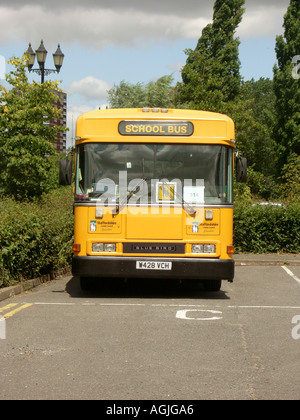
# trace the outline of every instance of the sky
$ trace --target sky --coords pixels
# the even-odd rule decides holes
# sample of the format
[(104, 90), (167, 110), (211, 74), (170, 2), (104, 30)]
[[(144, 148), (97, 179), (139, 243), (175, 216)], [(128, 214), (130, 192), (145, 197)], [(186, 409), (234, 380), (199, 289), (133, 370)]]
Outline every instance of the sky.
[[(214, 0), (84, 0), (48, 0), (1, 0), (0, 9), (0, 83), (3, 83), (3, 72), (8, 73), (12, 68), (4, 62), (14, 56), (19, 57), (27, 50), (30, 41), (34, 50), (38, 48), (42, 39), (48, 52), (46, 68), (54, 69), (52, 56), (59, 43), (65, 56), (63, 65), (59, 74), (47, 76), (48, 80), (61, 80), (60, 87), (68, 94), (68, 147), (75, 135), (75, 121), (81, 113), (101, 107), (105, 108), (108, 103), (107, 90), (123, 81), (131, 83), (147, 83), (165, 75), (173, 74), (174, 82), (181, 81), (180, 69), (184, 66), (187, 57), (184, 51), (189, 48), (194, 49), (204, 27), (212, 21)], [(236, 33), (241, 42), (240, 47), (241, 74), (245, 80), (273, 77), (273, 67), (276, 62), (275, 47), (276, 36), (283, 33), (283, 18), (289, 5), (290, 0), (246, 0), (243, 19)], [(40, 80), (40, 76), (31, 72), (29, 80)], [(34, 68), (39, 67), (36, 61)]]

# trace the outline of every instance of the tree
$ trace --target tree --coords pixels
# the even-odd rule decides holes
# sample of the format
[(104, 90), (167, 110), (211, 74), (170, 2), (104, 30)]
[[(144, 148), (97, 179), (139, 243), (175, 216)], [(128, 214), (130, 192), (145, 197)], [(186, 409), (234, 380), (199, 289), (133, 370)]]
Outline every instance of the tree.
[(13, 88), (7, 89), (0, 84), (0, 189), (1, 194), (11, 195), (20, 199), (39, 196), (54, 187), (49, 175), (53, 170), (54, 160), (50, 157), (56, 153), (52, 143), (57, 140), (56, 134), (67, 129), (60, 126), (51, 127), (48, 122), (52, 119), (58, 118), (61, 112), (52, 104), (57, 97), (54, 92), (58, 89), (58, 82), (48, 81), (42, 84), (34, 82), (30, 85), (26, 73), (26, 64), (27, 58), (24, 54), (23, 58), (14, 58), (8, 62), (14, 66), (15, 70), (6, 75), (6, 80)]
[(179, 92), (179, 101), (181, 105), (186, 107), (214, 111), (221, 111), (224, 106), (227, 102), (235, 100), (239, 94), (241, 83), (239, 53), (239, 39), (234, 37), (235, 32), (242, 19), (244, 11), (243, 6), (246, 0), (216, 0), (214, 4), (213, 22), (205, 27), (195, 49), (196, 50), (185, 50), (188, 57), (185, 65), (182, 70), (182, 77), (183, 83), (178, 86)]
[(284, 35), (276, 36), (276, 45), (275, 49), (278, 63), (274, 67), (274, 90), (276, 97), (276, 116), (277, 122), (274, 133), (274, 136), (279, 148), (280, 156), (280, 169), (287, 163), (289, 156), (294, 153), (300, 155), (300, 77), (294, 77), (294, 68), (293, 59), (300, 54), (300, 4), (299, 0), (291, 0), (284, 19)]
[(133, 84), (123, 81), (121, 82), (119, 86), (114, 85), (114, 87), (108, 91), (110, 107), (114, 108), (126, 108), (149, 107), (151, 108), (156, 107), (169, 108), (172, 104), (173, 88), (171, 87), (173, 80), (173, 75), (167, 75), (160, 78), (156, 81), (152, 81), (146, 84), (141, 83)]
[(252, 79), (243, 83), (241, 90), (240, 99), (242, 103), (247, 105), (247, 112), (252, 115), (253, 119), (255, 122), (255, 130), (252, 130), (251, 136), (248, 143), (247, 154), (249, 164), (255, 165), (255, 170), (260, 172), (266, 176), (275, 175), (276, 171), (276, 144), (273, 138), (273, 134), (275, 122), (275, 96), (273, 90), (273, 82), (269, 79), (260, 78), (260, 79), (256, 81)]
[(244, 11), (244, 0), (216, 0), (214, 4), (213, 22), (205, 27), (195, 49), (186, 51), (188, 56), (186, 64), (182, 70), (182, 83), (178, 85), (178, 102), (180, 107), (184, 107), (219, 112), (227, 114), (234, 120), (236, 129), (236, 146), (248, 160), (249, 169), (248, 184), (251, 188), (251, 192), (268, 198), (272, 195), (277, 193), (275, 178), (276, 166), (276, 147), (273, 136), (274, 120), (274, 97), (272, 80), (267, 79), (253, 80), (243, 83), (240, 73), (239, 46), (240, 42), (235, 33), (242, 19)]

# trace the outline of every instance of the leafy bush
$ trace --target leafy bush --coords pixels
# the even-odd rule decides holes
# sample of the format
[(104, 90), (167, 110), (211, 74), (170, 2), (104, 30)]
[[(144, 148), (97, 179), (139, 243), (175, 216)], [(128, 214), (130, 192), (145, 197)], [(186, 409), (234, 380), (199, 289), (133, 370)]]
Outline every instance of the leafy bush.
[(41, 200), (34, 202), (18, 202), (10, 198), (3, 198), (0, 203), (0, 215), (1, 219), (0, 230), (0, 286), (6, 286), (24, 279), (33, 278), (70, 265), (72, 252), (71, 252), (73, 237), (73, 218), (71, 204), (71, 193), (69, 188), (60, 188), (43, 196)]
[(300, 206), (296, 203), (285, 206), (261, 205), (236, 205), (234, 212), (234, 240), (236, 252), (255, 253), (275, 253), (279, 252), (296, 253), (300, 252)]
[(282, 194), (286, 199), (295, 200), (300, 200), (300, 157), (294, 153), (289, 156), (286, 166), (284, 164), (282, 172), (283, 174), (281, 178), (283, 181), (282, 187), (281, 185)]

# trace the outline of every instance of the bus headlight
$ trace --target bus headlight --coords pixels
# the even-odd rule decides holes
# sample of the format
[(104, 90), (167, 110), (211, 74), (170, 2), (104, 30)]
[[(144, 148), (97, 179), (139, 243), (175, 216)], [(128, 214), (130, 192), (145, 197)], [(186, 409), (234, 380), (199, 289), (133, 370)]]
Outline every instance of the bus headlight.
[(116, 250), (116, 244), (112, 243), (105, 243), (104, 246), (104, 251), (107, 252), (115, 252)]
[(192, 253), (196, 253), (207, 254), (205, 253), (211, 254), (216, 252), (216, 246), (211, 244), (192, 244), (191, 251), (192, 249)]
[(103, 252), (104, 248), (104, 244), (102, 243), (93, 243), (92, 246), (92, 251), (95, 252)]
[(192, 253), (203, 253), (203, 245), (201, 244), (193, 244), (192, 247)]
[(92, 252), (116, 252), (116, 244), (114, 243), (93, 243), (92, 246)]
[(204, 253), (214, 253), (216, 252), (216, 248), (215, 245), (204, 245)]

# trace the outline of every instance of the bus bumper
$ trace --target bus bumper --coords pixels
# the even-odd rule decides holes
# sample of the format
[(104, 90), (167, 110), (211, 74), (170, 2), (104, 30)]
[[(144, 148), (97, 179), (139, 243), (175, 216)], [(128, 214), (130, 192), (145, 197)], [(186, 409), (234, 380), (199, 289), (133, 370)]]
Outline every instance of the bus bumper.
[[(231, 259), (225, 260), (210, 258), (162, 258), (140, 257), (88, 256), (73, 256), (72, 265), (72, 275), (80, 277), (94, 277), (105, 278), (109, 277), (120, 278), (157, 278), (180, 279), (217, 280), (227, 280), (232, 282), (234, 278), (234, 261)], [(137, 269), (137, 263), (146, 262), (145, 266), (151, 267), (151, 263), (154, 263), (160, 261), (162, 267), (168, 267), (167, 263), (171, 263), (171, 269)]]

